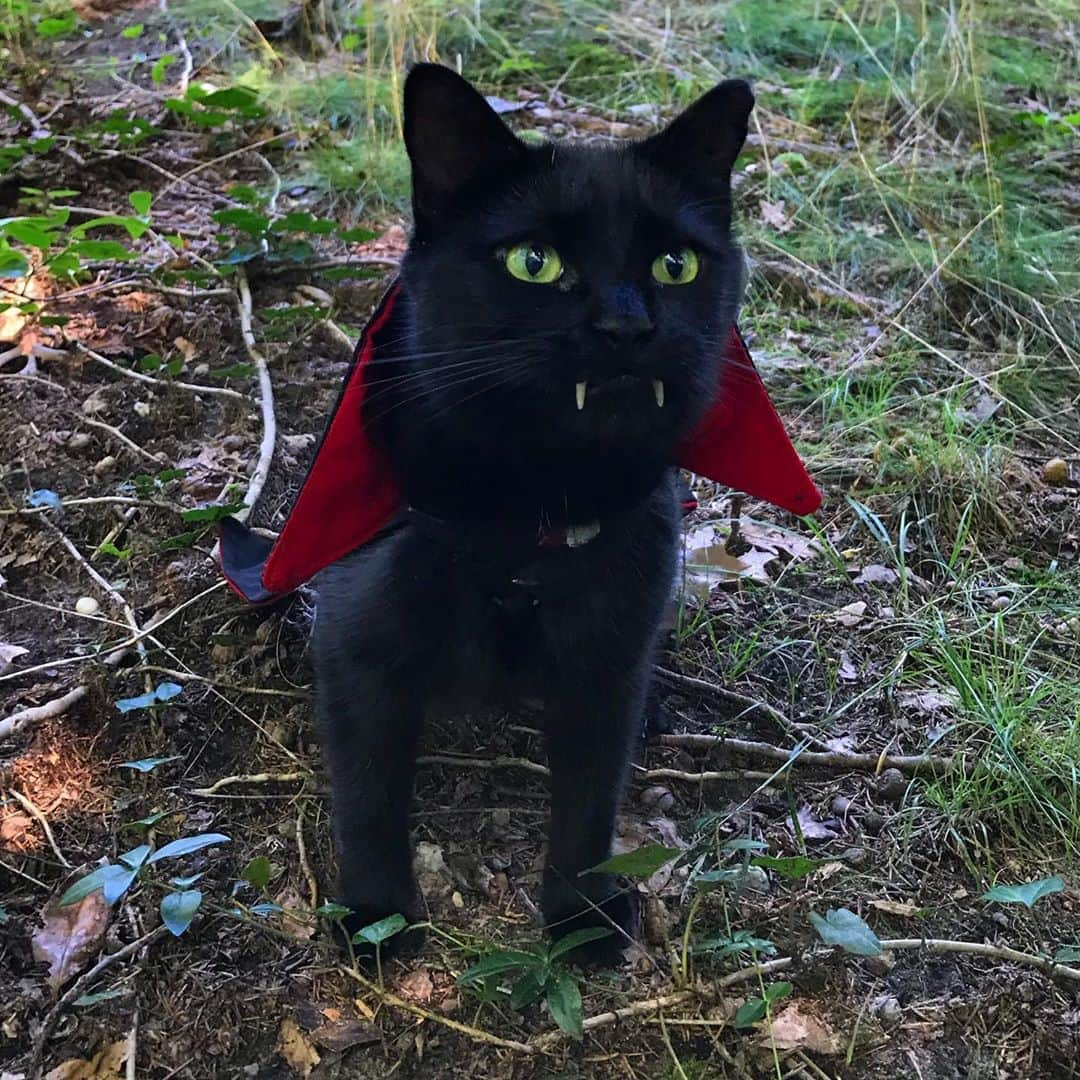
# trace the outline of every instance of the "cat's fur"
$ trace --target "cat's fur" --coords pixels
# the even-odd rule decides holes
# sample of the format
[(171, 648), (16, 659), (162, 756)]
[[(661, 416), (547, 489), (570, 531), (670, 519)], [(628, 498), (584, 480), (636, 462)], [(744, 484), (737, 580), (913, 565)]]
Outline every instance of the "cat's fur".
[[(402, 290), (385, 349), (369, 372), (364, 421), (386, 450), (410, 510), (387, 532), (320, 575), (314, 643), (321, 739), (332, 777), (341, 902), (354, 909), (353, 927), (399, 912), (414, 918), (423, 912), (410, 861), (409, 816), (418, 739), (425, 715), (526, 695), (543, 698), (553, 806), (541, 908), (556, 937), (581, 926), (612, 924), (631, 934), (637, 924), (634, 897), (609, 875), (579, 873), (607, 857), (623, 780), (640, 727), (661, 616), (673, 577), (678, 530), (671, 464), (677, 443), (689, 434), (712, 399), (726, 334), (735, 317), (742, 281), (741, 256), (730, 236), (730, 171), (745, 137), (752, 96), (744, 82), (723, 82), (648, 141), (624, 145), (525, 144), (513, 136), (475, 90), (447, 68), (420, 64), (405, 86), (405, 138), (413, 169), (414, 234), (401, 271)], [(549, 244), (568, 269), (556, 285), (511, 278), (503, 262), (507, 247), (526, 240)], [(660, 285), (649, 270), (658, 254), (687, 247), (699, 252), (700, 273), (689, 285)], [(538, 546), (539, 537), (597, 521), (601, 531), (584, 546)], [(626, 938), (618, 934), (594, 948), (611, 956)], [(590, 386), (584, 409), (576, 406), (575, 383)], [(654, 400), (654, 379), (664, 381), (664, 407)]]

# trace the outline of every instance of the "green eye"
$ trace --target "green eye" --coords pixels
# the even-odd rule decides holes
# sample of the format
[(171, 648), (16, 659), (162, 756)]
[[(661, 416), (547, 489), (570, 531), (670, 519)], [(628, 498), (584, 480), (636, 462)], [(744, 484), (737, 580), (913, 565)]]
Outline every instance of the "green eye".
[(526, 242), (510, 248), (506, 255), (505, 262), (507, 271), (515, 278), (525, 282), (547, 284), (554, 283), (562, 276), (564, 267), (561, 258), (552, 247), (533, 242)]
[(694, 280), (698, 274), (699, 264), (696, 253), (691, 248), (685, 248), (675, 252), (666, 252), (657, 257), (652, 264), (652, 275), (657, 282), (667, 285), (679, 285), (686, 284)]

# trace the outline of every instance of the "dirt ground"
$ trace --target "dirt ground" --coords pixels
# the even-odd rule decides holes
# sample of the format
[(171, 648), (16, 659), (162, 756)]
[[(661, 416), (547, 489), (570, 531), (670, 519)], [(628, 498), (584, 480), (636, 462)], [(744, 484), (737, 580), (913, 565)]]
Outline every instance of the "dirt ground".
[[(415, 803), (415, 842), (433, 930), (418, 958), (386, 965), (383, 989), (348, 964), (309, 912), (335, 897), (328, 801), (313, 728), (307, 639), (315, 596), (306, 590), (275, 607), (251, 609), (225, 589), (212, 557), (213, 528), (181, 520), (182, 511), (241, 498), (256, 470), (266, 424), (256, 380), (213, 374), (254, 360), (243, 338), (244, 303), (237, 277), (193, 283), (182, 275), (218, 254), (210, 213), (229, 186), (265, 179), (251, 152), (223, 159), (214, 135), (180, 130), (131, 154), (43, 160), (37, 187), (78, 189), (97, 209), (127, 215), (131, 191), (152, 191), (154, 231), (187, 238), (180, 253), (146, 241), (132, 273), (117, 265), (94, 267), (75, 285), (41, 275), (39, 287), (66, 325), (4, 332), (0, 368), (0, 644), (23, 650), (0, 662), (0, 722), (80, 690), (75, 701), (0, 738), (0, 1070), (3, 1076), (108, 1077), (126, 1074), (150, 1077), (634, 1077), (1053, 1078), (1080, 1075), (1080, 984), (1007, 959), (901, 946), (867, 958), (825, 947), (807, 916), (846, 907), (866, 918), (880, 939), (950, 939), (1047, 956), (1080, 937), (1080, 895), (1049, 845), (975, 820), (965, 832), (927, 796), (934, 777), (909, 761), (893, 769), (883, 756), (949, 754), (973, 752), (948, 736), (953, 698), (896, 694), (888, 677), (901, 639), (915, 651), (923, 628), (904, 621), (908, 587), (930, 604), (951, 585), (916, 553), (908, 580), (881, 567), (848, 504), (842, 462), (825, 477), (821, 532), (848, 563), (837, 572), (806, 526), (765, 505), (741, 499), (742, 575), (687, 573), (682, 629), (660, 685), (674, 736), (723, 734), (710, 749), (663, 737), (643, 744), (619, 827), (621, 850), (658, 842), (738, 863), (726, 841), (761, 841), (770, 856), (816, 859), (799, 878), (753, 867), (738, 886), (702, 894), (690, 886), (694, 865), (681, 862), (639, 885), (646, 913), (643, 942), (617, 971), (583, 973), (585, 1038), (562, 1037), (545, 1008), (480, 1002), (455, 980), (486, 949), (538, 939), (537, 899), (547, 810), (539, 715), (460, 716), (427, 732)], [(272, 378), (276, 450), (252, 521), (280, 528), (350, 359), (349, 339), (370, 312), (402, 247), (404, 222), (378, 221), (375, 241), (325, 243), (319, 257), (352, 263), (362, 276), (336, 281), (309, 267), (247, 262), (256, 343)], [(229, 837), (169, 865), (171, 874), (201, 875), (202, 908), (182, 937), (159, 929), (164, 876), (139, 883), (112, 907), (79, 904), (83, 926), (61, 925), (62, 977), (33, 951), (46, 906), (85, 872), (131, 848), (207, 832)], [(1077, 488), (1049, 489), (1026, 469), (1014, 513), (1025, 545), (1053, 559), (1076, 559)], [(773, 944), (764, 976), (721, 985), (751, 957), (685, 959), (685, 940), (742, 930)], [(700, 509), (686, 521), (689, 553), (722, 545), (733, 509), (732, 493), (699, 483)], [(1067, 887), (1030, 908), (981, 900), (992, 880), (1026, 881), (1062, 871)], [(735, 1030), (734, 1012), (775, 978), (794, 984), (765, 1026)], [(274, 868), (261, 898), (286, 910), (259, 915), (243, 870), (262, 855)], [(106, 113), (107, 104), (93, 96), (61, 106), (51, 125)], [(181, 692), (163, 703), (123, 712), (116, 704), (172, 682)], [(178, 361), (178, 374), (130, 375), (147, 354)], [(812, 412), (785, 410), (797, 439), (821, 436)], [(17, 214), (22, 177), (0, 184), (0, 216)], [(827, 762), (786, 767), (784, 755), (802, 739)], [(773, 349), (762, 368), (773, 389), (792, 377)], [(301, 191), (281, 194), (280, 212), (313, 206)], [(62, 496), (60, 509), (27, 503), (42, 489)], [(69, 63), (94, 55), (92, 41), (70, 46)], [(141, 649), (113, 655), (136, 626)], [(121, 763), (166, 759), (142, 772)]]

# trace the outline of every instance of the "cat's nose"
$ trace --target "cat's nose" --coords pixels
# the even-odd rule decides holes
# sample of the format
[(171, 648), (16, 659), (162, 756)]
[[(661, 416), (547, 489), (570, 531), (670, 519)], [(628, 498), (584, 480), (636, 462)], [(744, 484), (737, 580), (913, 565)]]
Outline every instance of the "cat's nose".
[(648, 312), (640, 293), (631, 286), (614, 286), (603, 295), (593, 315), (592, 326), (613, 347), (625, 346), (641, 342), (651, 337), (655, 329), (655, 324)]
[(645, 314), (639, 315), (604, 314), (593, 321), (593, 328), (613, 347), (624, 346), (641, 342), (651, 337), (655, 329), (653, 321)]

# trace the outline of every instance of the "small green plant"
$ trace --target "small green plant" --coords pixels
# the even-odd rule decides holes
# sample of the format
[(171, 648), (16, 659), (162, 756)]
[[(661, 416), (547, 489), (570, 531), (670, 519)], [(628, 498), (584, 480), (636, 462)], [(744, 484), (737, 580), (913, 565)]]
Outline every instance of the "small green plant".
[[(585, 928), (571, 933), (550, 945), (533, 945), (520, 950), (494, 950), (458, 977), (458, 984), (474, 993), (483, 1004), (505, 998), (513, 1010), (520, 1011), (541, 1000), (545, 1001), (551, 1015), (561, 1030), (580, 1039), (583, 1033), (583, 1009), (578, 979), (566, 966), (566, 955), (586, 943), (609, 936), (612, 931), (604, 928)], [(503, 981), (512, 980), (508, 988), (503, 988)]]
[(160, 902), (162, 920), (172, 934), (179, 937), (188, 929), (203, 900), (203, 893), (199, 890), (190, 888), (203, 874), (161, 880), (153, 868), (166, 861), (201, 850), (209, 846), (229, 842), (229, 837), (218, 833), (206, 833), (176, 839), (155, 850), (145, 843), (120, 855), (117, 862), (104, 865), (72, 884), (61, 897), (59, 903), (61, 907), (68, 906), (99, 890), (108, 904), (113, 905), (137, 884), (152, 885), (166, 890)]

